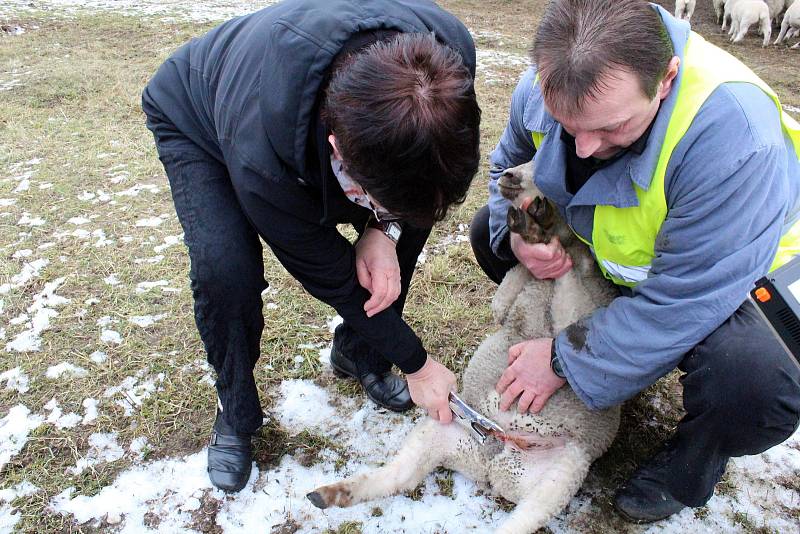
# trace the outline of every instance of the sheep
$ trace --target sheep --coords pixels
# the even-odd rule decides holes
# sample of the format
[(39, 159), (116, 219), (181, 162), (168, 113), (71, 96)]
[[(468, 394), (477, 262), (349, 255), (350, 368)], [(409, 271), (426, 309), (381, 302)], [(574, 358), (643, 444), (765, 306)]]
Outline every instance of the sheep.
[(800, 2), (795, 2), (788, 7), (783, 17), (780, 32), (774, 43), (776, 45), (787, 39), (800, 33)]
[(438, 465), (455, 470), (476, 481), (488, 482), (494, 492), (518, 505), (496, 532), (505, 534), (523, 534), (534, 532), (565, 507), (580, 487), (592, 462), (604, 453), (612, 442), (619, 426), (620, 414), (618, 407), (600, 411), (590, 411), (568, 385), (558, 389), (539, 414), (499, 411), (500, 396), (493, 389), (507, 365), (509, 347), (524, 340), (551, 336), (602, 305), (606, 305), (619, 293), (600, 273), (587, 247), (575, 238), (554, 207), (542, 197), (533, 184), (533, 168), (531, 163), (505, 171), (498, 184), (503, 195), (513, 201), (508, 213), (509, 229), (520, 232), (528, 242), (548, 242), (556, 235), (573, 259), (573, 269), (557, 280), (537, 280), (522, 266), (515, 266), (504, 278), (492, 301), (492, 313), (501, 327), (479, 346), (464, 372), (462, 399), (507, 430), (506, 435), (491, 434), (483, 446), (474, 440), (462, 425), (454, 423), (445, 426), (429, 418), (415, 426), (397, 455), (383, 467), (314, 490), (306, 495), (316, 507), (347, 506), (413, 489)]
[(731, 20), (732, 11), (736, 4), (742, 1), (749, 1), (747, 0), (723, 0), (723, 13), (721, 29), (724, 32), (727, 26), (727, 21)]
[(738, 2), (733, 6), (731, 27), (729, 33), (731, 36), (730, 41), (735, 43), (741, 41), (745, 36), (750, 26), (755, 23), (759, 23), (763, 39), (762, 47), (768, 46), (771, 34), (771, 22), (769, 10), (767, 4), (760, 0), (746, 0)]
[(716, 19), (715, 18), (717, 25), (722, 23), (722, 19), (724, 4), (724, 0), (712, 0), (714, 11), (715, 11)]
[(695, 8), (696, 0), (676, 0), (675, 5), (675, 18), (680, 19), (684, 19), (690, 21)]
[(762, 0), (767, 4), (769, 12), (770, 20), (771, 25), (773, 21), (777, 22), (780, 14), (786, 6), (786, 0)]

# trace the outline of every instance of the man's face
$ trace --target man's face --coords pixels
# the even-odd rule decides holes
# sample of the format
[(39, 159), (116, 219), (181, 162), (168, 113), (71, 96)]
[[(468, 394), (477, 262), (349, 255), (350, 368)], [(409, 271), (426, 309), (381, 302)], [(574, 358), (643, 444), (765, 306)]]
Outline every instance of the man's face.
[(577, 156), (581, 158), (594, 157), (600, 159), (609, 159), (621, 150), (633, 144), (646, 130), (656, 115), (661, 100), (668, 95), (674, 75), (670, 70), (664, 80), (660, 83), (656, 96), (652, 99), (648, 98), (642, 90), (637, 76), (626, 69), (617, 68), (609, 70), (604, 79), (604, 86), (594, 99), (588, 97), (581, 112), (567, 116), (551, 112), (546, 101), (545, 104), (551, 114), (575, 140)]

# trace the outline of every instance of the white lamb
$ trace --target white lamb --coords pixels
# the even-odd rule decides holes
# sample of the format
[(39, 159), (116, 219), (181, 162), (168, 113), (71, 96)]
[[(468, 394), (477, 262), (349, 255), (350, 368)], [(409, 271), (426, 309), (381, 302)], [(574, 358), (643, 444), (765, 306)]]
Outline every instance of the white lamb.
[(723, 31), (725, 31), (727, 27), (727, 22), (731, 20), (733, 10), (736, 4), (742, 1), (749, 1), (747, 0), (723, 0), (723, 13), (721, 29)]
[[(415, 427), (396, 456), (383, 467), (314, 490), (307, 497), (318, 507), (347, 506), (413, 489), (439, 465), (457, 471), (477, 481), (488, 483), (493, 491), (518, 505), (496, 532), (506, 534), (527, 534), (535, 531), (566, 506), (581, 485), (592, 462), (604, 453), (612, 442), (619, 426), (619, 408), (590, 412), (568, 385), (556, 392), (539, 414), (499, 411), (499, 397), (494, 388), (507, 365), (509, 346), (524, 340), (550, 336), (613, 299), (617, 291), (600, 274), (587, 248), (574, 237), (553, 206), (533, 187), (531, 163), (507, 171), (499, 183), (503, 192), (515, 206), (509, 209), (509, 226), (530, 241), (547, 242), (556, 234), (573, 259), (573, 269), (557, 281), (533, 279), (524, 267), (518, 266), (509, 272), (498, 289), (492, 303), (492, 311), (501, 328), (479, 346), (464, 372), (462, 398), (473, 407), (495, 421), (507, 431), (507, 436), (493, 435), (481, 446), (457, 422), (445, 426), (428, 418)], [(523, 211), (520, 207), (525, 196), (534, 201)]]
[(684, 19), (690, 21), (695, 8), (696, 0), (676, 0), (675, 5), (675, 17), (679, 19)]
[(763, 40), (762, 47), (768, 46), (771, 34), (771, 20), (769, 10), (767, 4), (760, 0), (745, 0), (739, 2), (733, 7), (732, 16), (732, 23), (729, 33), (731, 36), (730, 41), (735, 43), (741, 41), (745, 36), (750, 26), (755, 23), (759, 24), (760, 30), (763, 35)]
[(782, 20), (780, 32), (774, 44), (778, 44), (789, 38), (800, 34), (800, 2), (795, 2), (789, 6), (784, 15)]

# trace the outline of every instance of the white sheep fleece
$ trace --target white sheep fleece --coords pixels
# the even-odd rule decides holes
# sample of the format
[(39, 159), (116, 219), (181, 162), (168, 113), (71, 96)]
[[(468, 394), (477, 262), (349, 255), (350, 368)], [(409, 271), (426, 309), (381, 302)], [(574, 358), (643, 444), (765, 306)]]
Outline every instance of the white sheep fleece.
[(771, 35), (771, 20), (768, 5), (761, 0), (742, 0), (735, 4), (732, 11), (731, 27), (729, 33), (730, 37), (730, 41), (735, 43), (742, 41), (751, 25), (758, 24), (763, 35), (762, 47), (768, 46)]
[[(556, 233), (573, 259), (573, 269), (557, 281), (533, 279), (524, 267), (517, 266), (508, 273), (494, 296), (491, 309), (500, 328), (480, 345), (465, 370), (462, 399), (507, 430), (528, 432), (535, 445), (526, 451), (490, 437), (485, 445), (479, 445), (460, 424), (442, 425), (428, 418), (415, 427), (396, 456), (383, 467), (315, 490), (308, 497), (318, 506), (347, 506), (413, 489), (438, 465), (457, 471), (474, 480), (488, 483), (494, 492), (518, 505), (496, 532), (504, 534), (525, 534), (536, 531), (564, 508), (583, 483), (591, 463), (605, 452), (615, 438), (620, 418), (618, 407), (603, 411), (590, 411), (567, 385), (556, 392), (539, 414), (518, 414), (514, 408), (506, 412), (499, 411), (499, 397), (493, 388), (506, 368), (509, 346), (523, 340), (554, 336), (561, 329), (592, 312), (596, 307), (608, 304), (616, 294), (616, 290), (599, 272), (587, 248), (574, 237), (565, 223), (559, 217)], [(532, 163), (507, 171), (525, 173), (525, 183), (532, 184)]]
[(694, 11), (695, 10), (696, 0), (676, 0), (675, 5), (675, 12), (674, 16), (679, 19), (684, 19), (690, 21)]
[(795, 2), (790, 4), (787, 0), (788, 7), (783, 17), (780, 32), (774, 44), (778, 44), (789, 38), (800, 34), (800, 2)]

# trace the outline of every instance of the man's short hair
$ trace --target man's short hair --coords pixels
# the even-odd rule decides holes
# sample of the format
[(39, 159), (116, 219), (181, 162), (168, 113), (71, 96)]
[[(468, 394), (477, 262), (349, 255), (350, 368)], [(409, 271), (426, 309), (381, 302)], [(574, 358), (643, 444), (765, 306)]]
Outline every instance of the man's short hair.
[(461, 57), (455, 50), (436, 41), (432, 34), (406, 33), (373, 44), (353, 55), (335, 70), (326, 92), (324, 112), (328, 125), (335, 137), (348, 174), (387, 210), (404, 221), (420, 227), (429, 227), (443, 218), (451, 205), (463, 202), (480, 162), (479, 145), (480, 108), (477, 103), (472, 78)]
[(650, 99), (655, 97), (659, 83), (666, 73), (669, 62), (674, 54), (672, 43), (660, 16), (654, 7), (644, 0), (552, 0), (547, 6), (533, 43), (532, 58), (537, 67), (544, 98), (553, 111), (569, 116), (581, 112), (587, 99), (594, 99), (604, 88), (609, 70), (622, 68), (631, 72), (638, 77), (642, 91)]

